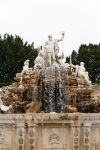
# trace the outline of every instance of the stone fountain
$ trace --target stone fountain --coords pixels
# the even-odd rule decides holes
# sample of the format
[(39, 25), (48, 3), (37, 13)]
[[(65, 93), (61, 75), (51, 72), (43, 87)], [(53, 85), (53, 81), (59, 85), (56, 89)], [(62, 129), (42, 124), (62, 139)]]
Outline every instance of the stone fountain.
[(71, 63), (65, 63), (64, 53), (59, 50), (58, 42), (63, 41), (64, 37), (64, 33), (62, 33), (61, 38), (57, 39), (52, 39), (51, 35), (48, 36), (48, 40), (43, 46), (39, 48), (37, 59), (36, 57), (34, 68), (29, 68), (29, 60), (26, 60), (24, 63), (23, 69), (21, 73), (17, 73), (15, 78), (16, 82), (11, 85), (0, 89), (0, 132), (0, 149), (3, 150), (100, 150), (100, 100), (100, 87), (97, 85), (93, 86), (89, 78), (88, 72), (86, 70), (83, 62), (75, 66)]

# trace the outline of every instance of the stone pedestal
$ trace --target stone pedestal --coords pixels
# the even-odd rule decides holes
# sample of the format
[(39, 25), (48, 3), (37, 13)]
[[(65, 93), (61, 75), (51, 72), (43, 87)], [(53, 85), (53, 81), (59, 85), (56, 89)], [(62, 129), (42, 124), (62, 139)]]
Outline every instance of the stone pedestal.
[(100, 150), (100, 114), (77, 114), (79, 113), (71, 114), (47, 114), (42, 113), (38, 114), (10, 114), (0, 115), (0, 150)]

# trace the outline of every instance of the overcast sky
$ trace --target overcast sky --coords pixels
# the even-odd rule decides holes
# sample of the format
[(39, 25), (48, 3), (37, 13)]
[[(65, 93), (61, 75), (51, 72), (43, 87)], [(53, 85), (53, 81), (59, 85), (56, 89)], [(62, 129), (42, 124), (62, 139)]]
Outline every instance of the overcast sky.
[(47, 40), (47, 36), (48, 34), (52, 34), (53, 38), (59, 38), (60, 36), (60, 32), (64, 30), (66, 34), (65, 37), (63, 44), (60, 44), (60, 49), (64, 49), (65, 55), (69, 55), (73, 49), (78, 50), (79, 46), (82, 44), (94, 43), (97, 44), (100, 42), (100, 0), (0, 0), (0, 34), (8, 33), (13, 35), (16, 34), (21, 36), (24, 40), (24, 41), (28, 41), (29, 43), (34, 42), (36, 47), (41, 45)]

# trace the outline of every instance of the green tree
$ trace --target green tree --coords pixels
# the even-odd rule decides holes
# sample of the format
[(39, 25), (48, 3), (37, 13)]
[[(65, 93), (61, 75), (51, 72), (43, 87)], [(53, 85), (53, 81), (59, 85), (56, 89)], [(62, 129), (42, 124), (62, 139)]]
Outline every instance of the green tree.
[[(91, 81), (95, 83), (95, 82), (100, 83), (100, 44), (98, 45), (89, 44), (89, 45), (84, 44), (80, 46), (78, 52), (78, 53), (74, 51), (72, 51), (71, 57), (72, 59), (72, 63), (75, 65), (81, 63), (79, 62), (84, 62), (85, 64), (86, 69), (89, 73), (89, 74)], [(69, 57), (67, 57), (66, 60), (66, 62), (69, 62)]]
[(71, 55), (72, 63), (75, 65), (79, 64), (78, 63), (78, 53), (74, 50), (73, 50)]
[(14, 77), (17, 72), (21, 72), (23, 65), (25, 60), (28, 59), (30, 60), (30, 67), (33, 67), (34, 65), (34, 61), (37, 55), (37, 51), (34, 47), (34, 43), (30, 44), (27, 43), (29, 42), (23, 42), (23, 39), (20, 37), (16, 35), (14, 36), (6, 34), (2, 37), (1, 35), (0, 38), (0, 84), (2, 85), (6, 85), (12, 83)]
[(72, 64), (77, 65), (78, 63), (78, 53), (74, 50), (73, 49), (71, 56), (68, 57), (66, 57), (66, 62), (69, 63), (70, 63), (70, 57), (71, 57), (72, 63)]

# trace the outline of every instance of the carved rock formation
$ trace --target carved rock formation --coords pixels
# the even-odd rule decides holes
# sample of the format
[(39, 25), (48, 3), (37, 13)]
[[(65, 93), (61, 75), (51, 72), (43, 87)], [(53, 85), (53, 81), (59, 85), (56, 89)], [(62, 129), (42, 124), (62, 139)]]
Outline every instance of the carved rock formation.
[(16, 82), (11, 85), (7, 87), (2, 87), (2, 89), (0, 93), (2, 101), (5, 106), (10, 106), (10, 107), (9, 111), (5, 112), (0, 111), (2, 112), (1, 113), (37, 113), (42, 111), (45, 112), (56, 112), (58, 113), (63, 112), (67, 112), (72, 113), (77, 111), (80, 112), (100, 112), (100, 95), (99, 90), (100, 92), (100, 87), (98, 86), (87, 86), (83, 81), (79, 83), (79, 78), (75, 77), (75, 72), (71, 68), (67, 69), (63, 67), (59, 67), (53, 66), (52, 67), (48, 67), (36, 70), (31, 69), (27, 72), (22, 74), (23, 73), (18, 73), (16, 76)]

